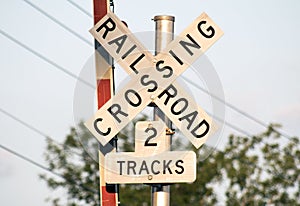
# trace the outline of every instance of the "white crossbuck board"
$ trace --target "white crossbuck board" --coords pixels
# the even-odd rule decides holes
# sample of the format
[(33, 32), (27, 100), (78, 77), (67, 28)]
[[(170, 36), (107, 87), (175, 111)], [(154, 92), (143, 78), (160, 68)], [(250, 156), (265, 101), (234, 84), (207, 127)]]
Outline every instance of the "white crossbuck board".
[(136, 123), (135, 132), (135, 151), (133, 152), (110, 153), (105, 156), (105, 181), (108, 183), (162, 183), (185, 182), (193, 182), (196, 178), (196, 156), (194, 152), (190, 151), (167, 151), (170, 146), (167, 141), (168, 135), (166, 135), (166, 125), (161, 121), (145, 121)]
[(101, 108), (97, 111), (95, 115), (84, 124), (103, 145), (107, 144), (110, 140), (151, 102), (156, 103), (160, 108), (173, 122), (192, 143), (198, 149), (213, 131), (215, 127), (212, 120), (180, 87), (174, 80), (182, 73), (202, 54), (216, 41), (222, 36), (223, 32), (205, 13), (201, 15), (191, 24), (174, 40), (169, 44), (165, 50), (154, 57), (143, 46), (132, 34), (126, 26), (112, 13), (107, 13), (90, 31), (92, 34), (108, 52), (127, 72), (131, 74), (131, 81)]

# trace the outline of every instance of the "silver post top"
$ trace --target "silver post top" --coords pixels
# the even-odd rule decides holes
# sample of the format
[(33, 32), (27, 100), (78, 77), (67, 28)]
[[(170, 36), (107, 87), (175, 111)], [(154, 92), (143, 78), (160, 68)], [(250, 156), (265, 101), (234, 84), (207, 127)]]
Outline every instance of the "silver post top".
[(153, 20), (156, 21), (162, 20), (166, 20), (170, 21), (175, 22), (175, 17), (174, 16), (166, 15), (157, 15), (155, 16), (154, 16)]

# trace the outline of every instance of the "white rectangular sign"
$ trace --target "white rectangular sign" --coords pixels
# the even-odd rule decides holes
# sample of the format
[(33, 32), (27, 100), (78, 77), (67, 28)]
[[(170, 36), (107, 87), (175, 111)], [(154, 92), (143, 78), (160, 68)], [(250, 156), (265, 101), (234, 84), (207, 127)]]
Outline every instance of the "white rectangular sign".
[(105, 156), (105, 169), (106, 167), (105, 179), (107, 183), (162, 183), (187, 182), (191, 182), (195, 181), (196, 177), (196, 156), (194, 152), (190, 151), (170, 151), (168, 152), (164, 152), (157, 155), (146, 157), (140, 156), (140, 157), (133, 153), (126, 152), (122, 153), (110, 153)]

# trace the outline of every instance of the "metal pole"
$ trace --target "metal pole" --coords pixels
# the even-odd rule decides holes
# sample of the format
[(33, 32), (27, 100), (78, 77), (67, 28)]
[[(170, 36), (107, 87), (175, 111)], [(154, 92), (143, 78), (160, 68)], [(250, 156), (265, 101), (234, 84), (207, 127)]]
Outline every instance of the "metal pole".
[[(155, 21), (155, 55), (162, 51), (167, 45), (169, 43), (173, 40), (174, 36), (174, 25), (175, 17), (166, 15), (158, 15), (160, 16), (155, 16), (153, 20)], [(169, 206), (170, 204), (170, 185), (156, 184), (152, 185), (151, 192), (151, 200), (152, 206)], [(154, 120), (162, 119), (165, 122), (169, 129), (173, 128), (172, 127), (171, 122), (165, 115), (158, 107), (154, 107)], [(169, 149), (170, 151), (171, 145), (171, 133), (169, 133), (168, 137), (168, 141)]]

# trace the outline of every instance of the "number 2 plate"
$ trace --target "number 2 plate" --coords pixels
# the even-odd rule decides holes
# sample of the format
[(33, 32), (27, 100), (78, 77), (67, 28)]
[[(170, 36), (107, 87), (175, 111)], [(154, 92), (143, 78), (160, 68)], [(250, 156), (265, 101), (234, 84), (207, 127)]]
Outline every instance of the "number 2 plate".
[(142, 121), (137, 123), (135, 127), (135, 154), (138, 156), (149, 156), (161, 153), (165, 151), (169, 150), (168, 139), (166, 138), (171, 138), (167, 135), (166, 134), (166, 130), (167, 126), (161, 121)]

